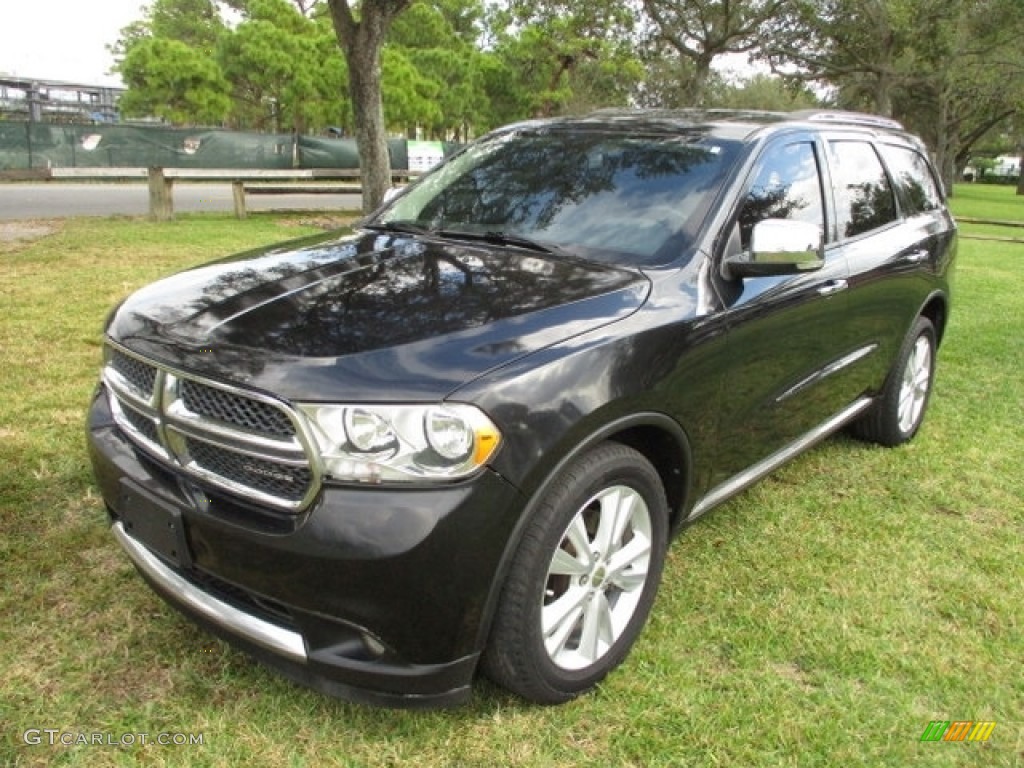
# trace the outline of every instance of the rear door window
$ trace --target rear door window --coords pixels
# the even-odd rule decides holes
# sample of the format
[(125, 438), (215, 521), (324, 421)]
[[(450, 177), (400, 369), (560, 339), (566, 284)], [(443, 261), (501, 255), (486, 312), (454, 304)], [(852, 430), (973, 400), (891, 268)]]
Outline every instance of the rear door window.
[(840, 140), (829, 142), (830, 152), (830, 163), (835, 190), (838, 230), (841, 238), (851, 238), (882, 227), (896, 220), (897, 213), (894, 195), (881, 161), (872, 145), (868, 142)]

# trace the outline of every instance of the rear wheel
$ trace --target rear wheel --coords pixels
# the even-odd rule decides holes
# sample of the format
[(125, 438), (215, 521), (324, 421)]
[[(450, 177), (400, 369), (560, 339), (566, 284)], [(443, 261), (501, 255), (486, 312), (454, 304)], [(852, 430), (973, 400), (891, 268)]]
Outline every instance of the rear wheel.
[(544, 493), (525, 532), (502, 593), (490, 639), (483, 660), (483, 669), (492, 679), (521, 696), (540, 703), (561, 703), (593, 687), (624, 659), (646, 621), (658, 587), (665, 556), (668, 511), (660, 476), (640, 453), (617, 443), (604, 443), (571, 463)]
[(879, 400), (867, 414), (853, 426), (853, 432), (858, 437), (888, 446), (897, 446), (912, 439), (920, 427), (925, 415), (930, 398), (934, 376), (937, 344), (935, 328), (929, 319), (919, 316), (905, 340)]

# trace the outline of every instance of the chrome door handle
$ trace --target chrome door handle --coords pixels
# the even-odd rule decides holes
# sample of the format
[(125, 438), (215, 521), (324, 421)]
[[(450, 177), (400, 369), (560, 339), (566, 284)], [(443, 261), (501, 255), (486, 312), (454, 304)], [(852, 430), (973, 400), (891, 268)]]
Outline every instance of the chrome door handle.
[(910, 253), (905, 256), (904, 260), (909, 263), (919, 263), (928, 259), (929, 255), (928, 250), (921, 249)]
[(835, 280), (830, 280), (817, 289), (818, 294), (822, 296), (826, 296), (838, 293), (848, 288), (849, 284), (846, 279), (833, 279)]

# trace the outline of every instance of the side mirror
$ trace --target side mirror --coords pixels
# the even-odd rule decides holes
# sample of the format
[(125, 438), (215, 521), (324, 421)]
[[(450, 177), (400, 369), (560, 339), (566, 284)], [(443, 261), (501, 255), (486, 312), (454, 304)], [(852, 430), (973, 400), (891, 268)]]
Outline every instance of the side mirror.
[(824, 248), (821, 227), (810, 223), (785, 219), (766, 219), (755, 224), (752, 231), (750, 253), (728, 260), (727, 264), (730, 276), (742, 278), (796, 274), (820, 269), (824, 264)]

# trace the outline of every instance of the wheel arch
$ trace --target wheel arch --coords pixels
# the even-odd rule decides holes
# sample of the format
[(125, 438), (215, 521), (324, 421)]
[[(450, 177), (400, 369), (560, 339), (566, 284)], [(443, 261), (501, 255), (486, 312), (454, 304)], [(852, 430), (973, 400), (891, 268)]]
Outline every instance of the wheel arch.
[(924, 303), (919, 312), (919, 316), (929, 319), (935, 329), (937, 346), (941, 344), (948, 319), (948, 299), (943, 293), (935, 293)]
[(689, 439), (681, 426), (667, 414), (656, 412), (640, 412), (609, 422), (593, 432), (564, 453), (540, 481), (523, 489), (529, 498), (506, 544), (485, 604), (476, 644), (477, 649), (484, 648), (491, 631), (495, 613), (512, 562), (535, 506), (554, 480), (571, 461), (602, 442), (618, 442), (633, 448), (648, 460), (660, 477), (665, 490), (669, 514), (669, 540), (686, 518), (684, 511), (692, 496), (692, 457)]

